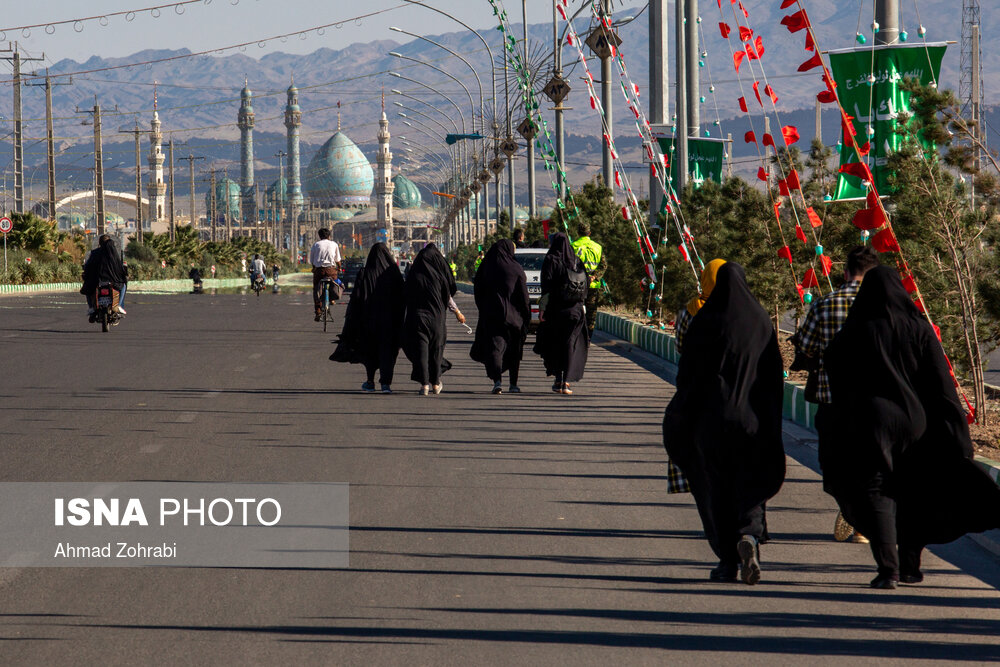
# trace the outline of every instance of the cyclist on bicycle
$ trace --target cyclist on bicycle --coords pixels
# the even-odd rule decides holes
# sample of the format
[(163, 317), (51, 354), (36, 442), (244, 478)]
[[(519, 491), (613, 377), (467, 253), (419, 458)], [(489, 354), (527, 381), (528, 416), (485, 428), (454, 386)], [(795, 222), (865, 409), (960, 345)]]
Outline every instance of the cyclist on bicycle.
[(251, 288), (255, 283), (259, 282), (263, 283), (265, 279), (266, 266), (264, 262), (257, 253), (255, 254), (250, 267), (250, 272)]
[(321, 282), (323, 278), (337, 279), (342, 258), (339, 245), (330, 239), (331, 233), (329, 229), (323, 228), (318, 231), (319, 240), (313, 244), (309, 254), (309, 260), (313, 268), (313, 294), (315, 317), (315, 321), (321, 321), (323, 308)]

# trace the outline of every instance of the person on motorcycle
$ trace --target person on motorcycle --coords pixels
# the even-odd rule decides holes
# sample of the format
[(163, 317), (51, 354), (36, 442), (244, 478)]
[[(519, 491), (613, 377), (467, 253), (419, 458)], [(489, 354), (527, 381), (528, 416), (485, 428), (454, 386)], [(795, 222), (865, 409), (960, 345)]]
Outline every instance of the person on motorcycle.
[(96, 294), (100, 284), (109, 282), (119, 294), (117, 310), (119, 314), (124, 315), (123, 301), (127, 286), (127, 272), (113, 237), (107, 234), (102, 234), (98, 240), (98, 246), (92, 250), (83, 267), (83, 283), (80, 293), (86, 296), (88, 307), (88, 315), (91, 323), (96, 321), (95, 316), (97, 304)]
[(272, 269), (272, 273), (273, 283), (277, 284), (280, 274), (280, 268), (277, 264), (273, 264)]
[(251, 287), (257, 282), (263, 283), (265, 280), (265, 276), (266, 266), (264, 262), (260, 257), (259, 254), (255, 254), (250, 267)]

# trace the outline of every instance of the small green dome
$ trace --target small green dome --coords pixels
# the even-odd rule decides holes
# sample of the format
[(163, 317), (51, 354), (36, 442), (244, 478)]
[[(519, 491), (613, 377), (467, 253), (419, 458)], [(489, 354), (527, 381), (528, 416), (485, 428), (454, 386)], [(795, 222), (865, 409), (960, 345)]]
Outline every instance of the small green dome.
[(419, 208), (422, 203), (422, 196), (416, 184), (406, 177), (400, 174), (391, 179), (395, 187), (393, 195), (393, 204), (394, 208), (404, 209)]
[(321, 211), (320, 216), (320, 221), (333, 223), (342, 222), (352, 219), (355, 215), (356, 211), (350, 209), (340, 208), (331, 208)]

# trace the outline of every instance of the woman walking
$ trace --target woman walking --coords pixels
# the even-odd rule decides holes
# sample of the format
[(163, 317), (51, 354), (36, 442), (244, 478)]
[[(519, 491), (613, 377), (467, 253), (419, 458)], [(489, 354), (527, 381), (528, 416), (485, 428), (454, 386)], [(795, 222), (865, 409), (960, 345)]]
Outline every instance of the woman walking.
[(838, 444), (821, 459), (825, 490), (835, 497), (847, 521), (869, 539), (878, 572), (870, 587), (893, 590), (899, 582), (914, 584), (923, 580), (919, 559), (925, 545), (951, 542), (964, 534), (1000, 527), (1000, 488), (974, 464), (968, 423), (936, 333), (911, 300), (896, 271), (882, 265), (867, 272), (843, 327), (826, 350), (824, 360), (830, 383)]
[(545, 257), (541, 272), (540, 321), (534, 351), (542, 357), (547, 374), (554, 377), (552, 391), (563, 394), (573, 394), (570, 383), (578, 381), (583, 377), (589, 346), (583, 302), (589, 282), (582, 261), (576, 256), (566, 234), (560, 232), (550, 236), (550, 247)]
[(474, 293), (479, 315), (474, 342), (470, 352), (470, 358), (485, 365), (487, 376), (494, 381), (492, 394), (502, 394), (502, 373), (509, 372), (509, 393), (519, 393), (518, 383), (519, 369), (523, 352), (523, 345), (531, 315), (526, 276), (522, 267), (514, 258), (515, 248), (513, 242), (502, 238), (491, 247), (475, 276)]
[(720, 563), (711, 571), (710, 580), (735, 582), (738, 570), (744, 582), (752, 585), (760, 580), (759, 544), (765, 530), (765, 502), (779, 492), (785, 476), (785, 456), (781, 437), (782, 363), (775, 330), (767, 314), (748, 289), (743, 268), (732, 261), (718, 266), (714, 288), (690, 323), (679, 363), (675, 394), (665, 412), (663, 427), (664, 444), (671, 461), (680, 468), (690, 484), (708, 541)]
[(367, 381), (361, 385), (364, 392), (375, 392), (375, 372), (380, 371), (379, 381), (382, 393), (390, 394), (394, 368), (400, 347), (404, 309), (403, 278), (390, 251), (385, 243), (377, 243), (371, 249), (364, 266), (359, 272), (347, 306), (344, 324), (336, 350), (329, 358), (333, 361), (364, 364), (367, 374)]
[(460, 323), (466, 320), (452, 299), (457, 290), (456, 282), (444, 257), (435, 244), (430, 243), (419, 252), (409, 270), (404, 289), (405, 299), (405, 316), (403, 326), (403, 350), (413, 365), (411, 379), (420, 383), (420, 395), (439, 394), (442, 390), (441, 375), (452, 367), (443, 355), (446, 339), (446, 312), (451, 309)]

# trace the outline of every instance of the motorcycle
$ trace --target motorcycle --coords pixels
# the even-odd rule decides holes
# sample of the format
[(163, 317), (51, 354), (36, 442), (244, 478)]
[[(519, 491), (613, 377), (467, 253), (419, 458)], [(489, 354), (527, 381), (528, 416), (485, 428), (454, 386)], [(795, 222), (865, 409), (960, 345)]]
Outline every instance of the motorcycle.
[(265, 287), (265, 279), (263, 275), (264, 274), (256, 273), (252, 275), (251, 287), (255, 292), (258, 298)]
[(92, 321), (100, 322), (101, 326), (102, 332), (108, 332), (110, 326), (116, 326), (120, 321), (121, 317), (117, 309), (118, 293), (110, 283), (103, 283), (98, 286), (97, 293), (97, 307), (93, 315)]

